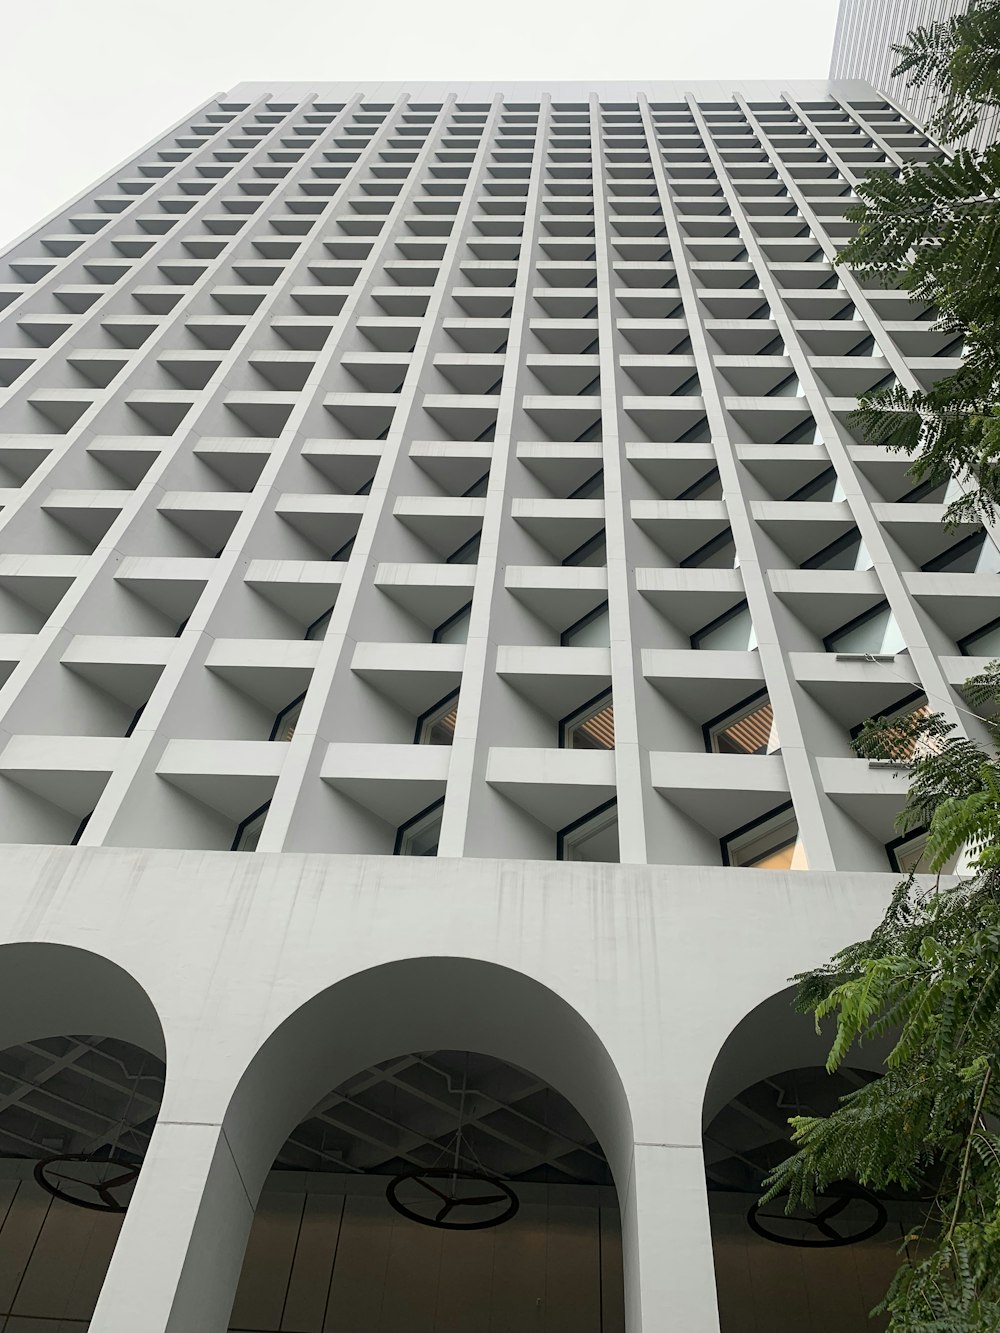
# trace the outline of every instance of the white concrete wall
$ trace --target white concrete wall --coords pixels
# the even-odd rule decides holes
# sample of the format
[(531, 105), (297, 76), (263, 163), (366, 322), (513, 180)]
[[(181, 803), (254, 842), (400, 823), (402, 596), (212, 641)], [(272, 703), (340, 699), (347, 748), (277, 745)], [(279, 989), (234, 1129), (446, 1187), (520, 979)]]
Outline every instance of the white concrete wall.
[[(892, 876), (649, 868), (539, 863), (13, 847), (5, 856), (0, 911), (0, 1044), (79, 1029), (157, 1044), (161, 1026), (168, 1073), (162, 1110), (92, 1325), (99, 1333), (226, 1328), (259, 1189), (281, 1142), (324, 1092), (376, 1060), (414, 1049), (473, 1049), (511, 1061), (551, 1083), (575, 1104), (599, 1137), (612, 1165), (624, 1214), (627, 1329), (716, 1331), (718, 1321), (701, 1145), (702, 1106), (716, 1057), (736, 1027), (798, 972), (873, 926), (889, 897)], [(740, 1040), (738, 1086), (822, 1056), (807, 1021), (784, 1010), (760, 1035)]]

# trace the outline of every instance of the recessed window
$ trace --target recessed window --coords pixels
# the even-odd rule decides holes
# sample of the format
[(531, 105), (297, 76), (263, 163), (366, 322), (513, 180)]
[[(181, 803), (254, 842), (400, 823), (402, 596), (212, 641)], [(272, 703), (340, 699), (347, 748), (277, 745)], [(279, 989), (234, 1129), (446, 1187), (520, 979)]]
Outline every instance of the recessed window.
[(822, 444), (822, 439), (814, 420), (810, 418), (793, 428), (778, 439), (777, 444), (790, 444), (794, 443), (811, 444)]
[(704, 731), (708, 751), (720, 754), (739, 754), (762, 755), (777, 752), (780, 748), (774, 723), (772, 707), (765, 691), (761, 691), (725, 713), (705, 724)]
[(478, 560), (481, 538), (481, 533), (477, 532), (448, 556), (446, 562), (453, 564), (476, 564)]
[(297, 721), (299, 717), (305, 697), (305, 691), (288, 704), (276, 715), (269, 738), (272, 741), (288, 742), (293, 738)]
[(693, 634), (690, 639), (692, 648), (700, 650), (715, 650), (746, 651), (756, 647), (756, 641), (752, 619), (747, 601), (743, 601)]
[(70, 841), (70, 845), (74, 846), (78, 845), (85, 831), (94, 811), (91, 811), (82, 818), (75, 831)]
[[(930, 754), (938, 753), (941, 748), (941, 739), (927, 735), (913, 736), (909, 727), (900, 725), (899, 729), (880, 730), (879, 736), (882, 745), (888, 753), (888, 762), (905, 764)], [(890, 721), (899, 718), (901, 725), (905, 719), (926, 717), (932, 712), (925, 693), (917, 691), (902, 699), (895, 705), (878, 713), (875, 720)], [(863, 722), (850, 729), (852, 740), (860, 734), (864, 726)]]
[(393, 854), (398, 856), (429, 857), (437, 855), (442, 819), (444, 801), (443, 797), (399, 827), (397, 833)]
[(929, 835), (925, 828), (919, 828), (908, 832), (904, 835), (886, 844), (886, 851), (891, 867), (902, 874), (954, 873), (959, 862), (960, 852), (953, 855), (941, 868), (940, 872), (932, 872), (926, 858), (926, 849)]
[(355, 544), (356, 538), (353, 536), (331, 555), (330, 560), (336, 562), (343, 562), (348, 560)]
[(929, 873), (924, 857), (928, 836), (926, 828), (909, 832), (905, 835), (886, 844), (886, 850), (891, 868), (902, 874), (921, 873)]
[(805, 855), (799, 839), (797, 822), (790, 802), (775, 811), (736, 830), (721, 841), (723, 865), (738, 867), (768, 869), (807, 869)]
[(257, 848), (266, 817), (270, 802), (268, 801), (243, 819), (238, 825), (230, 850), (247, 852), (253, 851)]
[(487, 494), (490, 475), (489, 469), (462, 493), (462, 498), (474, 498), (483, 497)]
[(610, 624), (608, 603), (604, 602), (586, 615), (568, 626), (560, 635), (560, 645), (567, 646), (610, 647)]
[(471, 614), (472, 603), (469, 602), (435, 629), (432, 641), (436, 643), (465, 644), (467, 640)]
[(128, 724), (124, 734), (127, 739), (132, 736), (143, 714), (146, 704), (141, 704), (133, 715)]
[(308, 640), (324, 640), (332, 615), (334, 608), (331, 606), (312, 622), (305, 631), (304, 639)]
[[(676, 443), (711, 443), (711, 428), (707, 417), (702, 417), (690, 427), (681, 433)], [(676, 309), (681, 309), (680, 305)]]
[(414, 743), (429, 745), (453, 745), (457, 715), (459, 690), (456, 689), (418, 717)]
[(582, 707), (560, 721), (560, 748), (611, 750), (615, 748), (614, 713), (611, 690), (597, 696)]
[(731, 530), (727, 528), (680, 562), (680, 568), (737, 568), (738, 562), (735, 544)]
[(604, 473), (602, 468), (597, 471), (568, 495), (568, 499), (604, 498)]
[(826, 469), (817, 476), (787, 497), (788, 501), (800, 502), (804, 501), (817, 502), (836, 502), (844, 499), (845, 495), (835, 469), (831, 467)]
[(602, 530), (563, 559), (562, 564), (566, 566), (605, 566), (607, 562), (605, 532)]
[(910, 484), (905, 492), (896, 498), (898, 503), (934, 503), (949, 504), (963, 493), (960, 485), (954, 477), (944, 483), (934, 480), (929, 480), (916, 484)]
[(887, 656), (899, 654), (906, 648), (905, 642), (887, 603), (883, 602), (826, 636), (823, 641), (826, 651), (841, 654), (849, 654)]
[(794, 397), (799, 396), (801, 392), (799, 382), (797, 375), (793, 372), (786, 377), (768, 391), (766, 396)]
[(801, 569), (867, 570), (872, 568), (872, 561), (857, 529), (843, 535), (802, 562)]
[(565, 861), (619, 862), (619, 850), (617, 814), (617, 801), (612, 799), (564, 828), (557, 834), (557, 859)]
[(994, 573), (1000, 571), (1000, 551), (983, 531), (979, 531), (960, 541), (921, 566), (923, 571), (932, 572), (981, 572)]
[(959, 640), (957, 644), (961, 653), (967, 656), (995, 657), (1000, 655), (1000, 618), (987, 623), (979, 629)]
[(720, 474), (717, 468), (713, 468), (685, 489), (677, 498), (683, 500), (695, 499), (704, 500), (723, 499), (723, 489)]

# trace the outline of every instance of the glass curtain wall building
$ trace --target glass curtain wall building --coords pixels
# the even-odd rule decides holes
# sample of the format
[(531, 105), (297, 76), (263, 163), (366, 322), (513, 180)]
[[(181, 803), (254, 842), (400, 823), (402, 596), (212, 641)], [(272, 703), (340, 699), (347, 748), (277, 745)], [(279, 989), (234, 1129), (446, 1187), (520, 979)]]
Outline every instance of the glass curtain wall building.
[(3, 1102), (0, 1106), (0, 1319), (10, 1331), (250, 1330), (463, 1333), (469, 1328), (736, 1331), (752, 1307), (779, 1333), (863, 1329), (908, 1223), (907, 1200), (850, 1196), (845, 1246), (788, 1270), (781, 1223), (752, 1211), (762, 1175), (784, 1153), (789, 1113), (825, 1109), (872, 1070), (822, 1075), (825, 1048), (789, 1006), (786, 979), (874, 926), (901, 871), (920, 865), (920, 834), (897, 837), (908, 766), (858, 760), (850, 743), (865, 718), (933, 707), (966, 727), (959, 685), (1000, 649), (1000, 566), (995, 531), (942, 529), (946, 493), (912, 486), (906, 461), (862, 440), (848, 420), (858, 395), (882, 384), (926, 387), (960, 365), (962, 346), (899, 289), (834, 268), (859, 178), (939, 155), (917, 125), (867, 82), (759, 84), (243, 85), (208, 101), (6, 251), (0, 281), (0, 865)]

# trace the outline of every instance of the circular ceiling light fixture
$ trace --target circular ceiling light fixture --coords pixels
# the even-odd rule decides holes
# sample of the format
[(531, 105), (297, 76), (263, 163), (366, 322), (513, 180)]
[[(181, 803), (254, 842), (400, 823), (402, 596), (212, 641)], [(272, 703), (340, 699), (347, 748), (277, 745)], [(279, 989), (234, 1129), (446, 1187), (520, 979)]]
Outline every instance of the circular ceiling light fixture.
[(443, 1168), (418, 1169), (396, 1175), (389, 1183), (386, 1192), (387, 1201), (401, 1215), (423, 1225), (450, 1230), (478, 1230), (498, 1226), (512, 1219), (519, 1209), (519, 1200), (509, 1184), (485, 1172)]

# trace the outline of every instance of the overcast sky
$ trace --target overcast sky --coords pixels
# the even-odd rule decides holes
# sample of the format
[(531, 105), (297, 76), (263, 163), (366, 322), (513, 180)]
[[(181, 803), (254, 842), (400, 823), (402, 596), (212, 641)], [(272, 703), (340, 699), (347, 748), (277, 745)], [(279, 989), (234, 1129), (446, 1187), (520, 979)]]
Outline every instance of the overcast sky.
[(831, 0), (550, 0), (261, 0), (28, 0), (5, 8), (0, 68), (6, 111), (0, 138), (0, 246), (27, 229), (210, 96), (243, 81), (582, 79), (822, 78), (827, 75), (837, 3)]

